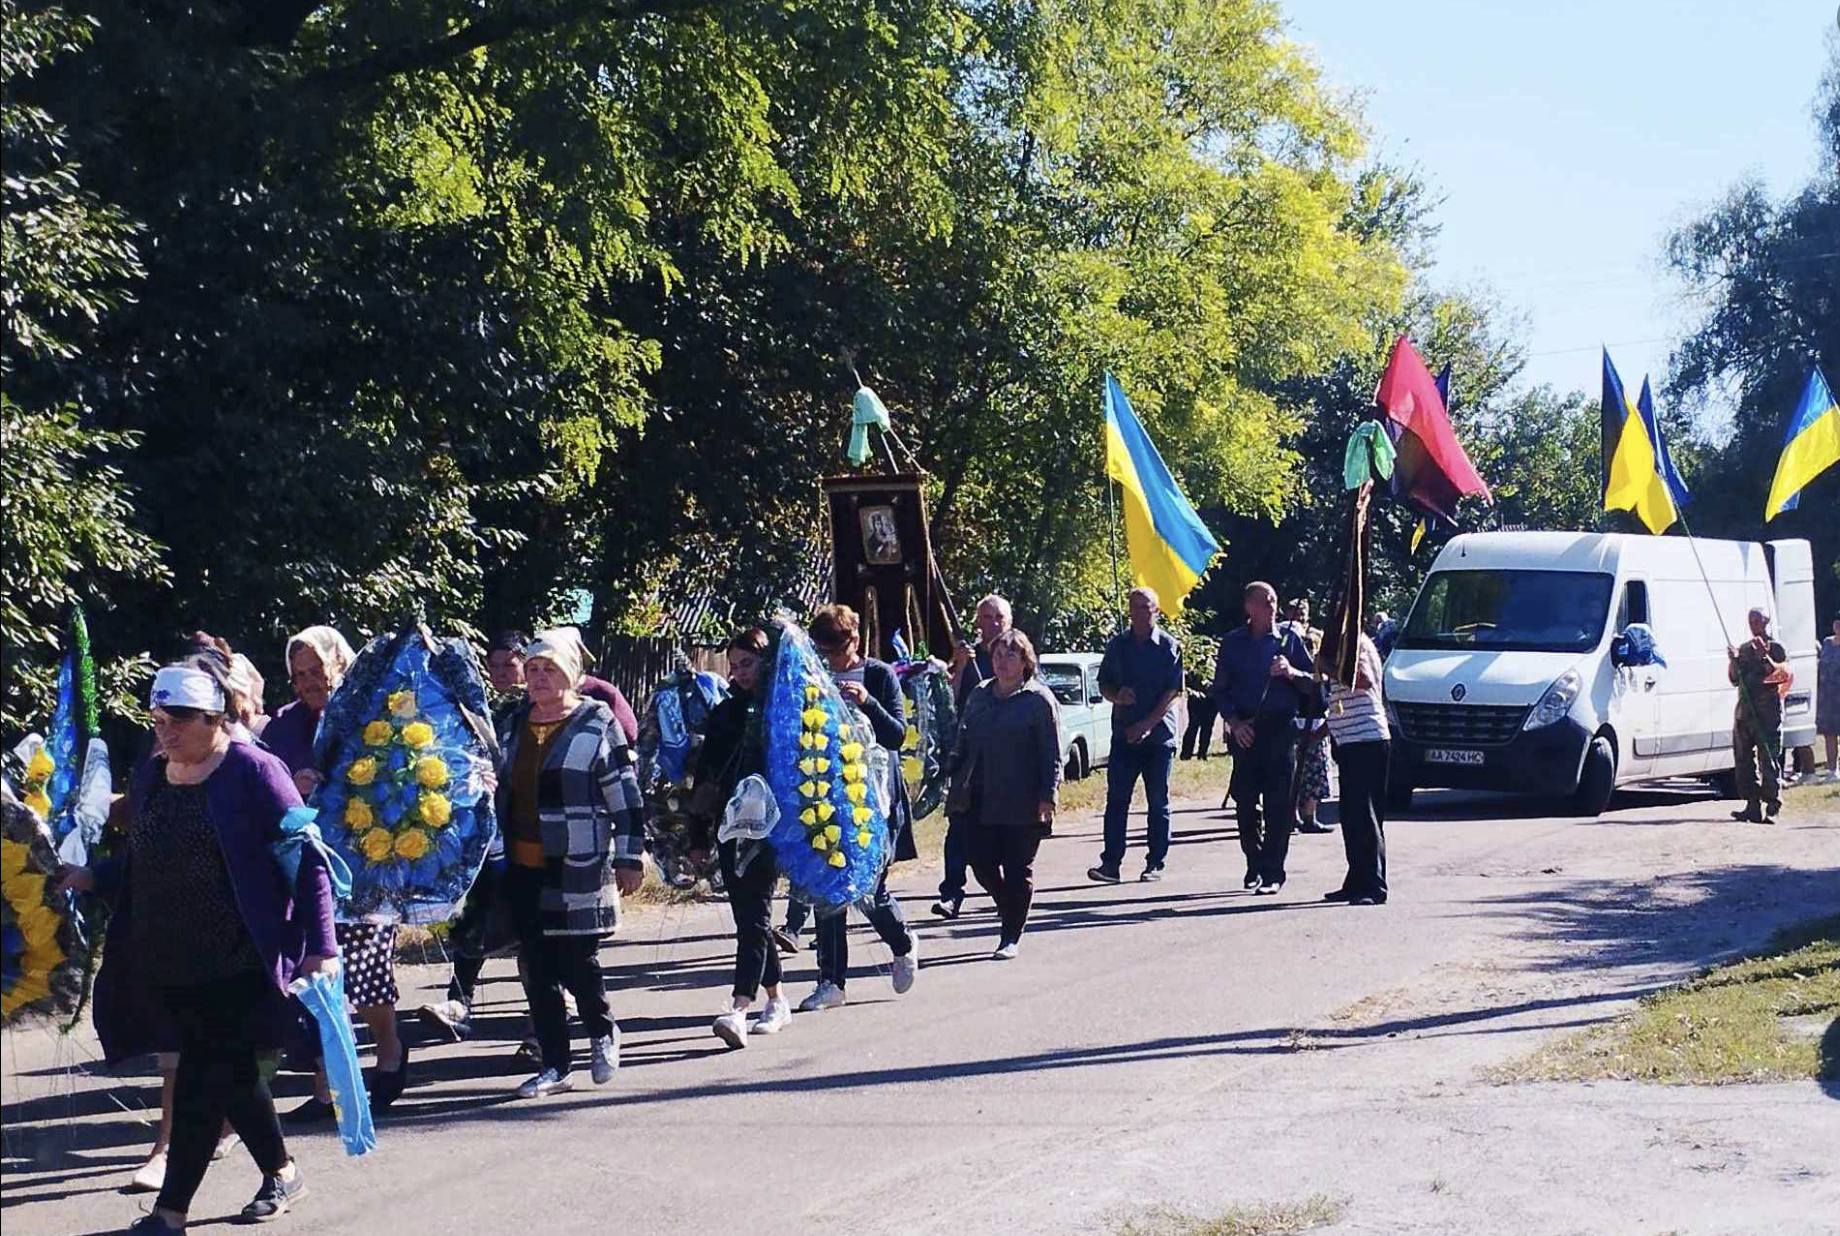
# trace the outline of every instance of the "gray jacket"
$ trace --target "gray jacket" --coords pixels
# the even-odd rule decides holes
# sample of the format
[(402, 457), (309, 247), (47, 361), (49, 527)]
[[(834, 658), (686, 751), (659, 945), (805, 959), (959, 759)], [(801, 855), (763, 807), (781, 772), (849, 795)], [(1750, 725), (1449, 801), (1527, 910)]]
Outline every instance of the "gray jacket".
[(949, 802), (971, 802), (970, 818), (979, 825), (1016, 827), (1039, 825), (1039, 803), (1056, 799), (1062, 772), (1057, 703), (1051, 691), (1036, 678), (1030, 678), (1008, 698), (997, 698), (994, 679), (980, 684), (968, 697), (948, 767), (953, 787)]

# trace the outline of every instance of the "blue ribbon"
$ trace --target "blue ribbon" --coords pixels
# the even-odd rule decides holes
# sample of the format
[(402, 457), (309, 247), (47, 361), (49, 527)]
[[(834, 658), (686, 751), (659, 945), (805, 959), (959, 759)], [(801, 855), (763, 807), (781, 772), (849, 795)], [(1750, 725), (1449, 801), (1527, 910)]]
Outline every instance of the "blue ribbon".
[(317, 852), (326, 868), (334, 900), (341, 900), (351, 895), (352, 875), (347, 863), (327, 846), (316, 822), (317, 812), (313, 807), (300, 806), (288, 809), (280, 822), (281, 838), (272, 844), (271, 850), (280, 866), (288, 888), (292, 890), (296, 886), (303, 849), (310, 848)]

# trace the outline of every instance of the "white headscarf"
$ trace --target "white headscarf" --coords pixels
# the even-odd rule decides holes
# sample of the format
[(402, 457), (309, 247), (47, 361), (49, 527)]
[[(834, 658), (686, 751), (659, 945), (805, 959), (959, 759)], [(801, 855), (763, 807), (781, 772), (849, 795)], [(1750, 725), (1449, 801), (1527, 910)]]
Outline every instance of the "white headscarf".
[(342, 634), (328, 625), (315, 625), (304, 629), (293, 636), (287, 642), (285, 654), (288, 669), (291, 675), (294, 654), (299, 647), (311, 648), (321, 661), (329, 686), (336, 687), (356, 655), (352, 647)]
[(570, 626), (547, 629), (538, 633), (524, 649), (525, 658), (541, 657), (550, 661), (565, 673), (572, 688), (579, 686), (585, 673), (586, 649), (578, 629)]

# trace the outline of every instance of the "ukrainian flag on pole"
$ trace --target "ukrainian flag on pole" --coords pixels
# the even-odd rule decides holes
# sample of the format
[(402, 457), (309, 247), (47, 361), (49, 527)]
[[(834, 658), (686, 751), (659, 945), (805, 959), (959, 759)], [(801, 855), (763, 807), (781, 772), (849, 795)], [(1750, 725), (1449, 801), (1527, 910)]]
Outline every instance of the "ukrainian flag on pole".
[(1765, 522), (1769, 521), (1782, 511), (1795, 509), (1799, 503), (1800, 490), (1827, 468), (1840, 462), (1840, 408), (1818, 365), (1811, 361), (1802, 396), (1788, 422), (1783, 448), (1766, 503)]
[(1184, 599), (1221, 548), (1174, 481), (1113, 375), (1105, 374), (1106, 458), (1107, 475), (1122, 486), (1126, 537), (1134, 585), (1153, 587), (1164, 610), (1179, 614)]
[(1646, 378), (1638, 403), (1631, 404), (1606, 349), (1603, 353), (1602, 437), (1605, 478), (1602, 509), (1631, 511), (1652, 533), (1661, 534), (1679, 518), (1679, 510), (1689, 495), (1668, 453), (1660, 421), (1655, 412)]

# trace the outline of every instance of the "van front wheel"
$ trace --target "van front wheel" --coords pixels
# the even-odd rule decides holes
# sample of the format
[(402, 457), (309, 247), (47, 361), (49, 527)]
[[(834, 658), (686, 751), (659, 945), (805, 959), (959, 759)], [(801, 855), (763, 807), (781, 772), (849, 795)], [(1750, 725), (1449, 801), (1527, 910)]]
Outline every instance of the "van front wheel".
[(1587, 749), (1578, 787), (1573, 797), (1573, 804), (1579, 814), (1595, 818), (1607, 809), (1615, 790), (1616, 763), (1614, 750), (1607, 738), (1600, 736), (1593, 739)]

